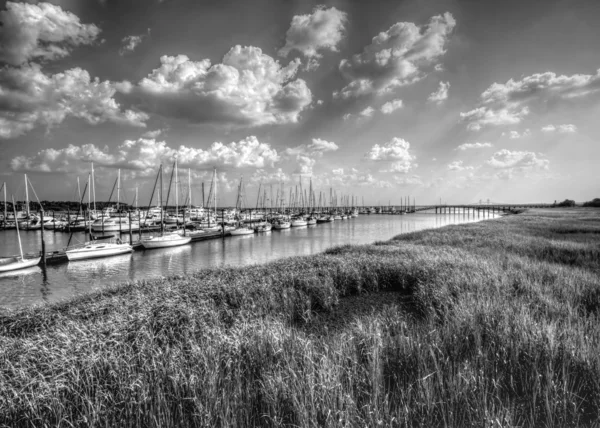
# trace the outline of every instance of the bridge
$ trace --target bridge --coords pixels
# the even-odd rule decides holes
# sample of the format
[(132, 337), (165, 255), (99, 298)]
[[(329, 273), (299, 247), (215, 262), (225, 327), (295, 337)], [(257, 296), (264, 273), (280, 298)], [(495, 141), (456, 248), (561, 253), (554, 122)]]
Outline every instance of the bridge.
[(454, 214), (468, 212), (498, 213), (503, 212), (511, 212), (515, 210), (533, 208), (548, 208), (554, 206), (551, 204), (538, 203), (526, 204), (475, 204), (429, 205), (415, 206), (412, 211), (414, 212), (431, 210), (435, 210), (435, 214)]

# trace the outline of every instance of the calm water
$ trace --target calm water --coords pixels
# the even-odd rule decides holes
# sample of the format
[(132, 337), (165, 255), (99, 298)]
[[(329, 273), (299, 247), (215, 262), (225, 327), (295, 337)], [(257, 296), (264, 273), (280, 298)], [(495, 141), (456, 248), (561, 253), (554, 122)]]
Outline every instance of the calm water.
[[(345, 244), (363, 244), (389, 239), (396, 235), (429, 228), (441, 227), (446, 225), (476, 221), (483, 219), (458, 213), (454, 215), (413, 214), (404, 216), (392, 215), (364, 215), (353, 219), (284, 230), (274, 230), (269, 233), (230, 237), (198, 242), (179, 247), (134, 252), (130, 254), (99, 259), (86, 260), (48, 266), (44, 272), (39, 266), (0, 275), (0, 307), (17, 307), (49, 301), (55, 301), (100, 288), (108, 284), (174, 274), (190, 273), (205, 267), (229, 265), (238, 266), (264, 262), (285, 257), (318, 253), (330, 247)], [(16, 230), (0, 231), (0, 256), (19, 254)], [(63, 249), (69, 238), (69, 233), (46, 231), (45, 236), (47, 251)], [(24, 252), (39, 251), (40, 231), (22, 231), (21, 236)], [(83, 241), (83, 234), (74, 234), (72, 242)]]

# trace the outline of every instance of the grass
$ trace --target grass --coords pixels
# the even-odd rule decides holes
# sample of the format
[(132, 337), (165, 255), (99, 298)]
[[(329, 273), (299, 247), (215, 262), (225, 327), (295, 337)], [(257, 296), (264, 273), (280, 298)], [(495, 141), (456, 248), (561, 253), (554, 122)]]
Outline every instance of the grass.
[(162, 426), (303, 426), (399, 426), (424, 427), (592, 426), (600, 424), (600, 209), (540, 209), (494, 220), (414, 233), (371, 245), (337, 247), (315, 256), (290, 258), (259, 266), (205, 270), (193, 275), (125, 284), (62, 303), (0, 313), (0, 426)]

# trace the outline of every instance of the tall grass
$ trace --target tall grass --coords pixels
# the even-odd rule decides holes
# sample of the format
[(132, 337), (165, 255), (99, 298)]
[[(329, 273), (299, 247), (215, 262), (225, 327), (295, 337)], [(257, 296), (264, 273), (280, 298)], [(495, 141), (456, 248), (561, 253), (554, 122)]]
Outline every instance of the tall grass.
[(0, 315), (0, 425), (13, 426), (414, 426), (591, 426), (600, 422), (600, 209), (532, 211), (489, 221), (403, 235), (375, 245), (337, 247), (319, 255), (290, 258), (260, 266), (205, 270), (193, 275), (125, 284), (62, 303), (5, 312)]

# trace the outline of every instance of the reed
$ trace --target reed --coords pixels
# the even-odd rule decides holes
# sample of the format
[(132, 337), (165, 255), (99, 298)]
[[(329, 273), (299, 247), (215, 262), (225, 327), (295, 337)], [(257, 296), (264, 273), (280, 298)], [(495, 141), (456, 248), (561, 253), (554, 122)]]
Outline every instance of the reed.
[(371, 245), (337, 247), (315, 256), (290, 258), (259, 266), (209, 269), (190, 275), (123, 284), (61, 303), (1, 312), (0, 319), (0, 426), (308, 426), (469, 426), (492, 427), (519, 426), (591, 426), (600, 422), (600, 210), (576, 209), (534, 210), (494, 220), (408, 234)]

